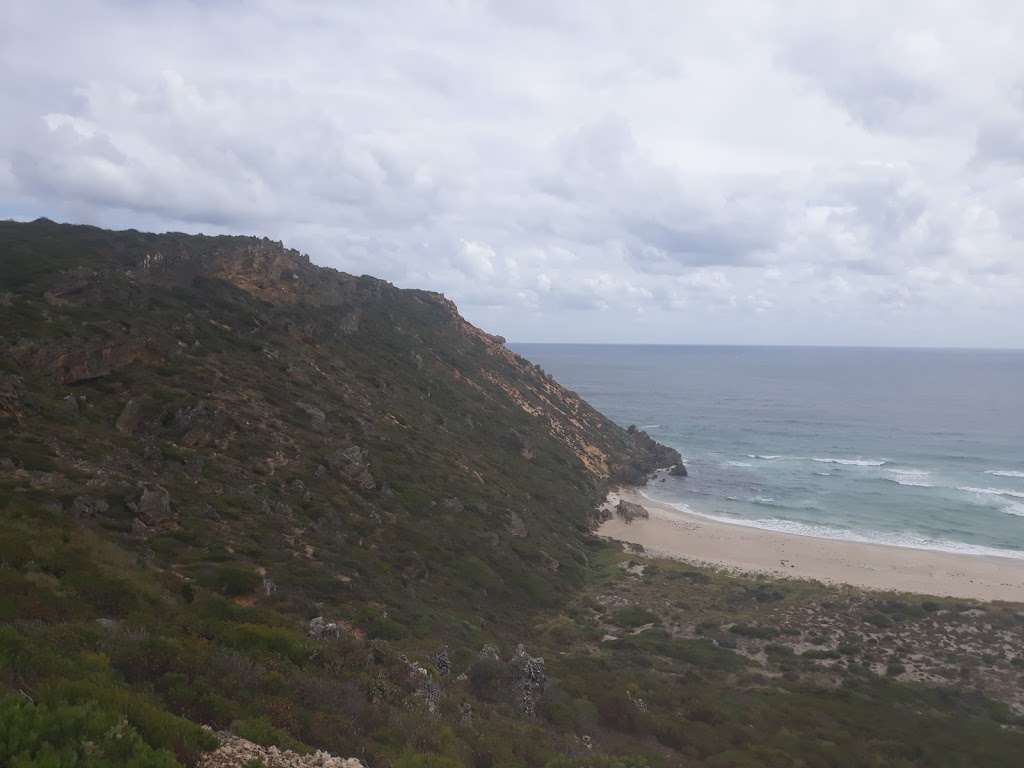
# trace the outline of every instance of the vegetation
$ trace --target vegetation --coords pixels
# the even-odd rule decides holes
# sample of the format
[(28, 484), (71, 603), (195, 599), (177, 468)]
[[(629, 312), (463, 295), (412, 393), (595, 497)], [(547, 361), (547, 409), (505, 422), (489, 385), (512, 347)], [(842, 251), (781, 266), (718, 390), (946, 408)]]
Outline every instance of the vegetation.
[[(1016, 766), (1023, 749), (1024, 636), (1018, 607), (868, 593), (833, 586), (742, 577), (669, 561), (627, 568), (637, 556), (590, 534), (593, 512), (609, 483), (656, 467), (661, 458), (493, 339), (466, 324), (442, 297), (316, 269), (279, 245), (255, 239), (119, 233), (43, 222), (0, 225), (0, 738), (0, 765), (188, 766), (217, 744), (216, 732), (231, 732), (264, 746), (359, 756), (370, 766), (595, 766)], [(526, 710), (519, 643), (530, 657), (544, 656), (546, 681)], [(315, 616), (334, 628), (309, 636)]]

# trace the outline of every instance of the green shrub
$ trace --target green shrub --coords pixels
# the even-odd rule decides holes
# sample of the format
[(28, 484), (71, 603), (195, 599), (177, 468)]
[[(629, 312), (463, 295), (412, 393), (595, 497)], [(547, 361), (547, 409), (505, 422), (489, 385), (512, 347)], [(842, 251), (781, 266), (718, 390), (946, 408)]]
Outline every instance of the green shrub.
[(652, 612), (644, 608), (638, 607), (629, 607), (615, 611), (612, 615), (612, 622), (619, 626), (630, 628), (634, 628), (649, 624), (660, 624), (660, 620), (658, 616)]
[(31, 702), (24, 698), (9, 696), (0, 700), (0, 721), (3, 725), (0, 740), (0, 765), (16, 768), (112, 768), (129, 765), (133, 768), (180, 768), (171, 751), (148, 745), (136, 729), (119, 713), (104, 709), (94, 703), (76, 705), (64, 704), (53, 706)]
[(306, 637), (285, 629), (254, 624), (240, 624), (228, 628), (223, 637), (227, 644), (243, 652), (261, 652), (279, 655), (288, 659), (297, 665), (301, 665), (309, 660), (313, 647)]
[(838, 650), (826, 649), (810, 649), (804, 651), (801, 655), (803, 658), (819, 660), (832, 660), (839, 659), (843, 656)]
[(243, 738), (265, 747), (274, 746), (302, 754), (308, 754), (313, 750), (293, 737), (286, 730), (273, 726), (266, 718), (254, 718), (241, 721), (235, 724), (234, 730), (237, 735)]
[(262, 577), (256, 572), (248, 568), (229, 565), (221, 565), (201, 577), (200, 582), (209, 588), (230, 597), (249, 594), (256, 590), (262, 582)]
[(780, 633), (778, 629), (772, 627), (737, 624), (729, 628), (729, 632), (743, 637), (755, 639), (773, 639), (779, 636)]

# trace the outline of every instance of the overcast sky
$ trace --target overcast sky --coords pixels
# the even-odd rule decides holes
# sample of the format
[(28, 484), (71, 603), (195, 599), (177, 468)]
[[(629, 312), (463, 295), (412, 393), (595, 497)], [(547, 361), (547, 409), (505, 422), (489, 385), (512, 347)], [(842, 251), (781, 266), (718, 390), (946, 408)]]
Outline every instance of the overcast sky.
[(517, 341), (1024, 346), (1024, 4), (1004, 1), (729, 2), (542, 0), (279, 1), (35, 0), (5, 5), (0, 43), (0, 218), (48, 218), (120, 228), (266, 235), (309, 253), (314, 262), (445, 293), (479, 326)]

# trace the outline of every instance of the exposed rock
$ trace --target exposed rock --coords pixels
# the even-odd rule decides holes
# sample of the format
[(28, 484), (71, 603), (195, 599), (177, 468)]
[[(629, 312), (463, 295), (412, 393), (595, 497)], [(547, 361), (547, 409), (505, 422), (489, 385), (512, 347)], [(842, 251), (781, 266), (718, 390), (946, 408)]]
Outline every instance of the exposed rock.
[(308, 635), (313, 639), (324, 641), (332, 639), (338, 639), (341, 635), (341, 631), (337, 624), (332, 622), (326, 622), (322, 616), (313, 618), (309, 623)]
[(441, 505), (442, 509), (447, 512), (453, 514), (459, 514), (463, 512), (465, 508), (463, 503), (457, 498), (446, 498), (442, 500)]
[(549, 570), (553, 571), (557, 571), (559, 567), (559, 561), (544, 551), (540, 551), (539, 553), (542, 565)]
[(24, 381), (21, 377), (11, 373), (0, 371), (0, 418), (18, 419), (29, 409), (30, 402), (24, 386)]
[(684, 464), (678, 463), (670, 467), (669, 474), (673, 476), (680, 476), (684, 477), (688, 476), (688, 471)]
[(325, 455), (324, 462), (331, 469), (337, 471), (353, 481), (358, 487), (364, 490), (371, 490), (376, 487), (376, 483), (369, 470), (366, 451), (358, 446), (351, 446), (346, 448), (339, 448)]
[(431, 675), (429, 671), (417, 663), (412, 663), (410, 669), (411, 681), (414, 687), (413, 694), (414, 698), (422, 703), (430, 714), (435, 715), (439, 712), (441, 702), (446, 695), (443, 686)]
[(310, 755), (304, 755), (272, 746), (264, 747), (228, 733), (219, 732), (215, 734), (220, 741), (219, 748), (201, 756), (197, 763), (197, 768), (241, 768), (248, 765), (259, 765), (265, 768), (366, 768), (365, 764), (358, 759), (337, 757), (322, 751), (317, 751)]
[(620, 500), (615, 510), (616, 512), (627, 524), (631, 523), (636, 519), (649, 519), (649, 513), (645, 507), (625, 500)]
[(449, 677), (452, 667), (448, 652), (447, 646), (444, 649), (437, 654), (428, 656), (428, 659), (434, 666), (442, 677)]
[(119, 431), (125, 433), (131, 433), (135, 432), (143, 416), (143, 404), (138, 400), (133, 398), (128, 401), (115, 421), (115, 428)]
[(68, 395), (61, 399), (63, 404), (69, 414), (73, 416), (78, 416), (80, 413), (79, 400), (73, 395)]
[(108, 511), (110, 507), (107, 501), (88, 496), (78, 496), (73, 501), (70, 508), (70, 512), (76, 517), (81, 518), (95, 517)]
[(65, 384), (75, 384), (107, 376), (117, 370), (136, 364), (156, 363), (165, 360), (177, 352), (173, 348), (155, 341), (133, 336), (128, 336), (120, 339), (85, 342), (65, 342), (49, 341), (15, 346), (11, 354), (22, 364), (35, 371), (50, 375)]
[(311, 417), (311, 424), (314, 429), (318, 431), (324, 431), (326, 428), (326, 415), (323, 410), (309, 403), (299, 401), (294, 404)]
[(476, 658), (479, 660), (492, 660), (496, 661), (500, 659), (500, 655), (498, 650), (493, 644), (485, 644), (478, 653)]
[(669, 468), (677, 475), (685, 476), (686, 470), (679, 452), (652, 439), (648, 433), (639, 429), (634, 425), (630, 425), (626, 431), (633, 445), (633, 455), (630, 461), (616, 468), (612, 474), (612, 479), (616, 482), (627, 485), (641, 485), (646, 481), (649, 474), (656, 469)]
[(515, 429), (511, 429), (508, 434), (508, 440), (511, 446), (518, 451), (523, 458), (529, 460), (534, 458), (535, 453), (534, 446), (527, 436)]
[(506, 529), (510, 535), (521, 538), (527, 536), (527, 529), (525, 523), (520, 515), (511, 510), (506, 517)]
[(141, 492), (136, 500), (128, 503), (128, 507), (137, 514), (142, 523), (148, 526), (164, 526), (176, 523), (178, 516), (171, 506), (169, 492), (161, 486), (143, 483)]
[(532, 657), (526, 653), (523, 645), (519, 644), (510, 664), (517, 673), (513, 688), (517, 708), (525, 715), (529, 717), (535, 717), (537, 707), (544, 693), (546, 682), (546, 671), (544, 659), (540, 657)]

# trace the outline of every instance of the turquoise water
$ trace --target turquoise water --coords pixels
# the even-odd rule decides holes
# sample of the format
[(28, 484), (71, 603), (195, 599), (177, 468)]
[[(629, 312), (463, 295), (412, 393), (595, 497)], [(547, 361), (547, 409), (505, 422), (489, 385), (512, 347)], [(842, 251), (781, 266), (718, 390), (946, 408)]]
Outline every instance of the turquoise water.
[(1024, 557), (1024, 351), (517, 344), (513, 349), (542, 367), (620, 425), (637, 424), (658, 440), (679, 449), (690, 470), (690, 478), (660, 478), (643, 489), (646, 495), (684, 510), (736, 523), (829, 538), (851, 539), (930, 549)]

